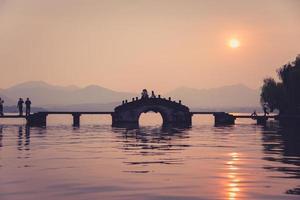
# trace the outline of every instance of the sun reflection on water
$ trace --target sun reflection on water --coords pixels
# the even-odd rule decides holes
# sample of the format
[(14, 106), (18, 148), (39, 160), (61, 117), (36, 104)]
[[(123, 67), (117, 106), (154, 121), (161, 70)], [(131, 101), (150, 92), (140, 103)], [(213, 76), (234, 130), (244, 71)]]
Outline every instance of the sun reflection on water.
[(239, 184), (240, 181), (237, 173), (239, 169), (236, 165), (239, 160), (239, 154), (235, 152), (231, 153), (230, 154), (230, 161), (226, 162), (227, 166), (228, 173), (227, 178), (228, 176), (228, 181), (226, 185), (227, 191), (226, 190), (227, 194), (228, 200), (236, 200), (238, 195), (240, 191)]

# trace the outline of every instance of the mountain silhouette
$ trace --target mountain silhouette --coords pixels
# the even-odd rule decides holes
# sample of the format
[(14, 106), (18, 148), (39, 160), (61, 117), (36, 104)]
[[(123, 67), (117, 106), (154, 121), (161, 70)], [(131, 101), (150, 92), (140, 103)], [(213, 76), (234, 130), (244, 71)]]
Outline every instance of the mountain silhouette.
[(95, 104), (93, 103), (102, 104), (114, 102), (119, 102), (126, 98), (130, 98), (136, 96), (134, 93), (123, 92), (119, 92), (108, 89), (98, 86), (94, 85), (88, 86), (84, 88), (80, 88), (75, 86), (68, 86), (66, 87), (53, 85), (40, 81), (34, 81), (30, 82), (27, 82), (20, 84), (14, 86), (7, 89), (3, 90), (3, 94), (11, 99), (17, 99), (20, 97), (26, 98), (29, 97), (36, 106), (41, 106), (46, 107), (58, 105), (90, 104)]
[(229, 108), (236, 107), (255, 107), (259, 106), (259, 90), (255, 90), (241, 84), (235, 84), (237, 85), (232, 85), (209, 89), (198, 89), (185, 87), (181, 87), (174, 90), (166, 94), (166, 95), (176, 99), (182, 100), (183, 102), (191, 107), (208, 108), (226, 108), (231, 107)]
[[(114, 91), (97, 85), (92, 85), (82, 88), (75, 86), (62, 86), (52, 85), (42, 81), (32, 81), (30, 82), (25, 82), (6, 89), (0, 90), (0, 95), (6, 101), (6, 105), (15, 105), (18, 98), (21, 97), (25, 98), (27, 97), (31, 98), (34, 106), (36, 106), (56, 110), (87, 110), (92, 111), (93, 109), (106, 110), (111, 110), (123, 100), (128, 99), (130, 102), (132, 98), (140, 95), (134, 93)], [(181, 87), (162, 95), (165, 97), (171, 97), (175, 100), (182, 100), (183, 103), (191, 108), (228, 108), (259, 107), (259, 90), (255, 90), (241, 84), (237, 84), (218, 88), (206, 89), (198, 89), (185, 87)]]
[(4, 90), (0, 89), (0, 97), (3, 101), (4, 99), (4, 105), (7, 106), (11, 106), (16, 104), (17, 102), (18, 101), (13, 101), (12, 99), (8, 97), (4, 94)]

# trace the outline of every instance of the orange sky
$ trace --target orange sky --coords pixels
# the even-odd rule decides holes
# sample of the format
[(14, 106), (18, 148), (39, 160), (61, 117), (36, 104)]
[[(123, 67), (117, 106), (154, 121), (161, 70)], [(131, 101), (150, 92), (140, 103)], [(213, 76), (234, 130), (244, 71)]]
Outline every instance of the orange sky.
[[(61, 85), (72, 85), (85, 86), (91, 84), (96, 84), (112, 89), (126, 91), (138, 91), (143, 87), (164, 92), (182, 86), (198, 88), (208, 88), (239, 83), (243, 83), (253, 88), (258, 88), (261, 84), (264, 77), (275, 76), (276, 69), (290, 60), (300, 53), (300, 0), (251, 0), (247, 1), (233, 0), (220, 1), (216, 0), (163, 0), (159, 1), (127, 0), (113, 1), (87, 0), (0, 0), (0, 67), (1, 71), (0, 88), (4, 88), (20, 82), (35, 80), (43, 80), (50, 83)], [(241, 44), (240, 48), (233, 49), (228, 47), (228, 40), (233, 37), (237, 38)]]

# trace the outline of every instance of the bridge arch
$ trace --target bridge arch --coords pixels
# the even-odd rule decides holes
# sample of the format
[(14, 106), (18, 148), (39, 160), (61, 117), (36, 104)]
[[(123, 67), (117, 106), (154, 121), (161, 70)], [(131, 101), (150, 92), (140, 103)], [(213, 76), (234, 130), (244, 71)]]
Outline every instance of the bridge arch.
[(144, 113), (152, 112), (157, 113), (161, 116), (163, 122), (165, 122), (166, 121), (168, 117), (166, 112), (162, 109), (161, 109), (158, 107), (152, 106), (148, 106), (150, 107), (145, 106), (143, 109), (139, 109), (138, 113), (137, 111), (138, 117), (137, 115), (138, 121), (139, 123), (140, 121), (141, 115)]
[(161, 126), (163, 123), (163, 119), (162, 115), (158, 112), (154, 113), (156, 112), (148, 111), (150, 112), (142, 113), (140, 114), (139, 119), (139, 126), (147, 127), (150, 126)]
[(139, 118), (142, 113), (146, 113), (150, 111), (161, 114), (163, 121), (163, 125), (184, 126), (191, 126), (191, 114), (188, 107), (181, 104), (181, 103), (161, 98), (144, 98), (142, 99), (135, 99), (134, 101), (126, 103), (116, 107), (112, 116), (112, 121), (113, 121), (112, 125), (116, 127), (121, 127), (129, 125), (138, 126), (139, 124)]

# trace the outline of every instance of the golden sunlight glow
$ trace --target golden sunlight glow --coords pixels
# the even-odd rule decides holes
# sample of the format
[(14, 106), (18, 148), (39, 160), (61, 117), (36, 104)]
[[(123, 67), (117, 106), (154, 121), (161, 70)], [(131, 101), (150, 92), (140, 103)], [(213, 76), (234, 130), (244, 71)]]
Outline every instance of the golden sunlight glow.
[(239, 155), (237, 152), (233, 152), (229, 154), (230, 158), (230, 160), (225, 163), (228, 165), (227, 168), (229, 170), (227, 176), (229, 180), (228, 181), (226, 185), (227, 190), (227, 194), (228, 200), (236, 200), (240, 192), (240, 184), (239, 186), (240, 181), (238, 177), (238, 172), (239, 168), (236, 166), (239, 159)]
[(228, 44), (230, 48), (238, 48), (240, 45), (240, 41), (238, 39), (234, 38), (233, 38), (231, 39), (230, 39)]

